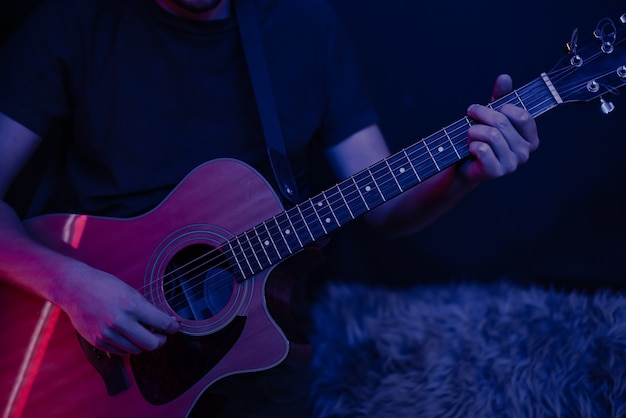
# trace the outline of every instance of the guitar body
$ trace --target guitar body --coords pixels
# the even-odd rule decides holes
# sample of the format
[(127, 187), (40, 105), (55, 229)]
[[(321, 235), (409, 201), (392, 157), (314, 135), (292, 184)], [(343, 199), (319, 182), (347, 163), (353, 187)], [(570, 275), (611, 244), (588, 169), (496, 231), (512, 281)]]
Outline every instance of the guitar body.
[[(31, 235), (46, 246), (114, 275), (142, 293), (155, 306), (179, 319), (182, 331), (169, 338), (166, 345), (158, 350), (124, 358), (108, 356), (81, 341), (89, 362), (85, 359), (67, 318), (57, 312), (47, 324), (53, 331), (42, 360), (23, 411), (25, 417), (55, 416), (124, 417), (186, 417), (205, 390), (224, 377), (239, 373), (265, 370), (284, 362), (293, 346), (272, 316), (284, 312), (289, 295), (288, 275), (282, 265), (257, 274), (246, 280), (236, 280), (231, 262), (220, 246), (232, 237), (283, 211), (278, 198), (265, 180), (242, 162), (227, 159), (208, 162), (192, 171), (158, 207), (144, 215), (129, 220), (77, 215), (46, 215), (29, 220), (24, 224)], [(197, 281), (198, 254), (205, 254), (201, 279)], [(194, 299), (217, 299), (194, 307)], [(269, 276), (276, 276), (276, 284), (268, 284)], [(184, 288), (184, 281), (191, 283), (190, 290)], [(30, 301), (35, 305), (44, 306), (44, 302)]]

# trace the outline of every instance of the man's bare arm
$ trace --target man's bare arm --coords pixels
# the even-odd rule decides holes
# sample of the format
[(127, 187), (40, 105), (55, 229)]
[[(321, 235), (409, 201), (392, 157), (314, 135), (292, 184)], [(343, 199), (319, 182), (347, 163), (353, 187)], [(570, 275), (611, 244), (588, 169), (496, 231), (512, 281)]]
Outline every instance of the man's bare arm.
[(38, 135), (0, 112), (0, 279), (23, 288), (60, 306), (68, 315), (77, 331), (94, 346), (111, 353), (122, 354), (129, 352), (137, 353), (145, 349), (156, 349), (165, 343), (166, 335), (179, 329), (176, 321), (150, 304), (135, 290), (110, 274), (94, 269), (83, 263), (55, 252), (39, 244), (28, 235), (14, 210), (3, 200), (12, 182), (36, 149), (41, 139)]

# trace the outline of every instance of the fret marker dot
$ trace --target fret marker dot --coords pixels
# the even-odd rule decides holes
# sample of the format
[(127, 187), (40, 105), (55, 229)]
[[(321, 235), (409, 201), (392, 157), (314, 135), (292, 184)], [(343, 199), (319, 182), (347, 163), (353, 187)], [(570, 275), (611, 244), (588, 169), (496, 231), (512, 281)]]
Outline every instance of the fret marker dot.
[(371, 191), (371, 187), (370, 186), (366, 186), (365, 189), (366, 192), (370, 192)]
[(444, 151), (444, 147), (440, 146), (438, 149), (439, 152), (443, 152)]
[(324, 206), (322, 205), (324, 204), (320, 201), (321, 202), (318, 202), (317, 206), (320, 207)]
[(286, 235), (289, 235), (291, 233), (290, 229), (287, 229), (284, 231)]
[(265, 246), (269, 246), (270, 245), (270, 241), (269, 240), (265, 240), (264, 243)]
[(329, 224), (331, 223), (331, 219), (330, 218), (326, 218), (325, 221), (328, 225)]
[(405, 168), (403, 167), (402, 168), (401, 167), (399, 171), (401, 174), (406, 172)]

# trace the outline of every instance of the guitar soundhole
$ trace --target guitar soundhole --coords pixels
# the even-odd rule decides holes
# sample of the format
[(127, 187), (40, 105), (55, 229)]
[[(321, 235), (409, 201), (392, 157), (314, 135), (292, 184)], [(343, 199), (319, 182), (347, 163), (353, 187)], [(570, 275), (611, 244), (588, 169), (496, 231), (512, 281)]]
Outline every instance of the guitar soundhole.
[(169, 305), (179, 316), (191, 320), (202, 320), (210, 318), (217, 314), (227, 305), (234, 290), (234, 276), (228, 269), (228, 262), (223, 255), (212, 247), (205, 245), (197, 244), (185, 248), (174, 256), (167, 266), (164, 282), (164, 293)]

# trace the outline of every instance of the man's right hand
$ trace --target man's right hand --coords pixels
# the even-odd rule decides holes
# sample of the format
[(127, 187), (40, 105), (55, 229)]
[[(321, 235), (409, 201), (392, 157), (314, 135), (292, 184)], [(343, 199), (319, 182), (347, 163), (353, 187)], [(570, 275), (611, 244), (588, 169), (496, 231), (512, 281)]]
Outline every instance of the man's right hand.
[(165, 344), (168, 335), (178, 332), (179, 325), (176, 319), (161, 311), (148, 302), (140, 293), (122, 281), (107, 273), (82, 264), (78, 266), (73, 268), (70, 274), (75, 275), (64, 284), (63, 296), (57, 301), (62, 309), (67, 313), (76, 331), (95, 347), (108, 353), (121, 355), (129, 353), (137, 354), (145, 350), (154, 350)]

